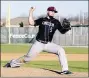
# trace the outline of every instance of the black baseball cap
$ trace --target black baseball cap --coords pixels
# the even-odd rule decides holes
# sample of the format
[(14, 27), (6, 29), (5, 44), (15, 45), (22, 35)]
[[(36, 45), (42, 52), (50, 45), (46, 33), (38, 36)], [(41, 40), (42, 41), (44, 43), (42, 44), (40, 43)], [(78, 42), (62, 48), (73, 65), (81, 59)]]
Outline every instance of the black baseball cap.
[(56, 11), (56, 8), (52, 6), (53, 7), (48, 7), (47, 11), (54, 11), (56, 13), (59, 11)]

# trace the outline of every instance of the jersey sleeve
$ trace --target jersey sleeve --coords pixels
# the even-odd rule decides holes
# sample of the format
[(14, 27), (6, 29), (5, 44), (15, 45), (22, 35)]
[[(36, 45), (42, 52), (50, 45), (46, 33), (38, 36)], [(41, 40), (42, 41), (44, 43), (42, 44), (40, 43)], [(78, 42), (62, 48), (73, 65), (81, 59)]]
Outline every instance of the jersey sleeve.
[(42, 18), (39, 18), (35, 20), (35, 25), (33, 26), (36, 26), (41, 25), (42, 21)]
[(68, 31), (70, 30), (68, 29), (64, 29), (59, 21), (58, 20), (57, 26), (58, 30), (63, 34), (64, 34)]

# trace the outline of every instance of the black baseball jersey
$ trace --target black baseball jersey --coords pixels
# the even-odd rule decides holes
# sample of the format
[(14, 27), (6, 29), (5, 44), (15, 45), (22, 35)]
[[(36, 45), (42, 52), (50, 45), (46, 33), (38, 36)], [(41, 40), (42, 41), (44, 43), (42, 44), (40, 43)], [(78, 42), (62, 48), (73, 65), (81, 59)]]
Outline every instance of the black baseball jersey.
[[(63, 29), (61, 25), (61, 24), (57, 19), (53, 18), (43, 17), (45, 18), (40, 18), (36, 20), (35, 21), (35, 26), (39, 25), (39, 30), (36, 37), (36, 40), (40, 40), (48, 42), (51, 42), (54, 34), (57, 29), (62, 33), (64, 34), (64, 33), (69, 30), (64, 29), (64, 30)], [(62, 32), (63, 30), (64, 32)]]

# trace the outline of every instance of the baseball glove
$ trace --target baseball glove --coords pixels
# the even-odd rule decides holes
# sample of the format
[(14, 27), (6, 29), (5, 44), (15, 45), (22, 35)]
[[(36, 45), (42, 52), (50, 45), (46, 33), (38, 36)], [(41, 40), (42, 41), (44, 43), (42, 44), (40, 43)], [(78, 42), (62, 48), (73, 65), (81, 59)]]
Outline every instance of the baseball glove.
[(63, 29), (67, 29), (70, 30), (71, 29), (70, 22), (65, 18), (62, 23), (62, 25)]

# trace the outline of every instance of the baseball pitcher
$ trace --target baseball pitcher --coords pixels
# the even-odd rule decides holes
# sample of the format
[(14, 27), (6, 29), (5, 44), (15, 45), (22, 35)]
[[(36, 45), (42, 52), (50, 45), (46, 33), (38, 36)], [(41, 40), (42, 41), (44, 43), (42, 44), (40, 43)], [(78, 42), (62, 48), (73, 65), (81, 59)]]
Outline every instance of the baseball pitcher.
[(24, 55), (23, 59), (20, 59), (12, 60), (3, 67), (13, 67), (11, 68), (15, 67), (19, 67), (21, 64), (26, 63), (30, 61), (34, 58), (41, 52), (44, 50), (45, 51), (50, 52), (48, 53), (53, 53), (57, 55), (58, 55), (58, 59), (61, 65), (62, 69), (62, 73), (65, 74), (71, 74), (71, 73), (68, 68), (68, 64), (64, 49), (59, 45), (55, 44), (56, 43), (51, 42), (54, 34), (56, 30), (60, 30), (58, 31), (61, 32), (63, 34), (64, 34), (71, 29), (70, 24), (70, 22), (66, 19), (64, 19), (62, 23), (58, 22), (60, 21), (54, 18), (55, 13), (57, 13), (57, 9), (56, 11), (55, 7), (51, 6), (53, 7), (48, 7), (47, 12), (47, 13), (46, 17), (42, 17), (35, 20), (34, 21), (33, 14), (33, 13), (35, 9), (34, 7), (31, 7), (29, 14), (29, 24), (33, 26), (39, 26), (39, 30), (37, 34), (35, 43), (33, 44), (31, 48), (26, 55)]

